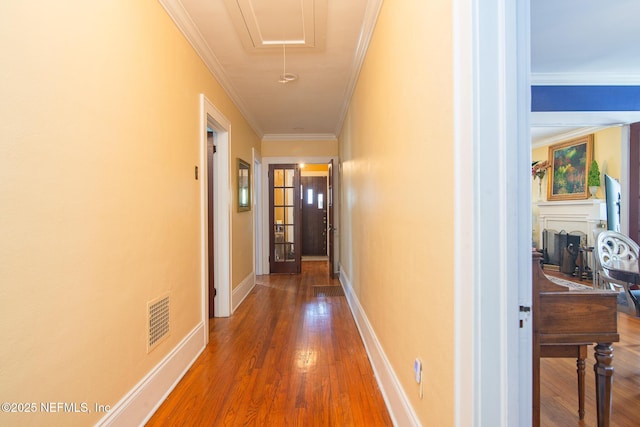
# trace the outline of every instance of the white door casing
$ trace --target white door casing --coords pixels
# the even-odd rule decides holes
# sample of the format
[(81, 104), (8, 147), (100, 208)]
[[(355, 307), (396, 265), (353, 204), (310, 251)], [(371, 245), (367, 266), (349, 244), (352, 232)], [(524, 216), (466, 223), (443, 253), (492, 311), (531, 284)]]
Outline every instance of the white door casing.
[(200, 127), (201, 131), (200, 152), (200, 169), (202, 173), (200, 179), (201, 203), (201, 266), (202, 288), (202, 315), (206, 325), (205, 332), (207, 336), (206, 340), (208, 343), (208, 259), (207, 236), (207, 172), (206, 163), (207, 127), (211, 127), (216, 133), (215, 139), (216, 151), (214, 158), (214, 249), (215, 256), (214, 279), (217, 293), (214, 304), (216, 317), (227, 317), (231, 315), (231, 246), (232, 242), (231, 229), (231, 191), (229, 175), (230, 167), (230, 140), (231, 124), (226, 118), (202, 93), (200, 97), (201, 107)]

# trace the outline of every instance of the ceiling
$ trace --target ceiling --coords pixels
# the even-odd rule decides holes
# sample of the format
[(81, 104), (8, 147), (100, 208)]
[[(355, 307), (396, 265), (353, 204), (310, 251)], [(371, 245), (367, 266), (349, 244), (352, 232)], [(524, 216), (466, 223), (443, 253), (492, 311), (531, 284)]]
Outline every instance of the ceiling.
[[(265, 139), (334, 139), (340, 130), (374, 24), (382, 0), (159, 0), (188, 38), (259, 136)], [(285, 73), (297, 75), (297, 80), (281, 84), (281, 76)]]
[[(333, 139), (339, 133), (382, 0), (159, 0), (200, 55), (259, 136), (265, 139)], [(613, 2), (598, 0), (531, 0), (531, 65), (533, 85), (640, 85), (640, 25), (636, 22), (640, 12), (640, 0), (617, 0)], [(553, 113), (531, 113), (531, 128), (534, 145), (569, 136), (578, 136), (601, 128), (640, 120), (640, 112)], [(284, 73), (296, 75), (296, 80), (282, 83)]]
[[(640, 14), (640, 0), (617, 0), (613, 1), (591, 0), (531, 0), (531, 68), (533, 85), (640, 85), (640, 26), (637, 18)], [(576, 137), (606, 127), (640, 121), (640, 112), (624, 112), (609, 111), (605, 112), (573, 112), (531, 113), (531, 129), (533, 144), (541, 145), (554, 140)]]

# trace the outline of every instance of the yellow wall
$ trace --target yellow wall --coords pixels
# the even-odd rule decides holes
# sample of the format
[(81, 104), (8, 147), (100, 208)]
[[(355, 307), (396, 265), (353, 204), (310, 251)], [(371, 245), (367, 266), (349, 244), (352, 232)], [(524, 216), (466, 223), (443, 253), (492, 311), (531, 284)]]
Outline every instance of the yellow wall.
[[(0, 8), (0, 49), (3, 59), (0, 83), (0, 242), (0, 395), (5, 402), (84, 402), (114, 405), (160, 361), (200, 320), (200, 181), (194, 180), (194, 167), (199, 161), (199, 94), (203, 92), (232, 123), (231, 157), (250, 158), (251, 147), (259, 148), (259, 140), (156, 0), (70, 0), (62, 2), (5, 2)], [(146, 320), (147, 302), (169, 291), (172, 299), (171, 336), (155, 350), (146, 354)], [(0, 413), (0, 425), (15, 425), (28, 422), (44, 425), (92, 425), (103, 413), (24, 415)], [(253, 270), (238, 254), (251, 250), (252, 238), (247, 215), (233, 213), (233, 280), (235, 284)]]
[(308, 173), (317, 172), (328, 172), (328, 164), (305, 164), (301, 171), (301, 175), (304, 176)]
[(261, 146), (261, 153), (263, 157), (333, 157), (338, 155), (338, 140), (293, 140), (295, 141), (285, 140), (280, 141), (272, 140), (263, 140)]
[[(452, 44), (452, 10), (450, 2), (400, 2), (386, 1), (383, 6), (339, 140), (341, 165), (341, 270), (350, 282), (398, 378), (416, 413), (424, 425), (451, 426), (454, 420), (454, 404), (453, 261), (453, 191)], [(423, 360), (425, 380), (424, 399), (419, 399), (419, 388), (413, 377), (413, 362), (418, 357)]]
[(254, 223), (253, 218), (254, 211), (253, 202), (256, 190), (252, 188), (250, 204), (251, 210), (238, 213), (238, 186), (237, 159), (239, 158), (250, 164), (251, 182), (255, 179), (252, 161), (252, 143), (258, 149), (260, 143), (255, 134), (245, 125), (242, 135), (236, 126), (232, 125), (231, 136), (232, 140), (231, 155), (232, 217), (232, 248), (231, 252), (232, 262), (231, 280), (233, 289), (242, 284), (243, 280), (252, 278), (248, 276), (254, 273), (253, 240)]
[(601, 174), (601, 185), (596, 197), (605, 198), (604, 189), (604, 174), (608, 174), (612, 177), (622, 181), (627, 178), (621, 176), (622, 160), (622, 127), (612, 127), (594, 134), (594, 158), (597, 160)]

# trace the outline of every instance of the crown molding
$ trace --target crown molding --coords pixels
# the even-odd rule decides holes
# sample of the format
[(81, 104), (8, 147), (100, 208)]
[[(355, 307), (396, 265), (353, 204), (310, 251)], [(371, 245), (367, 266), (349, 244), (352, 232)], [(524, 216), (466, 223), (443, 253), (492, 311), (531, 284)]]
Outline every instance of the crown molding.
[(557, 143), (562, 142), (581, 137), (585, 135), (592, 134), (606, 128), (610, 126), (594, 126), (590, 127), (583, 127), (574, 129), (570, 131), (544, 138), (540, 138), (531, 144), (532, 148), (537, 148)]
[(263, 132), (254, 117), (250, 114), (249, 110), (238, 95), (217, 58), (212, 51), (190, 16), (185, 9), (180, 0), (158, 0), (158, 1), (179, 29), (212, 74), (239, 110), (259, 138), (263, 136)]
[(262, 136), (262, 141), (266, 142), (273, 141), (336, 141), (337, 139), (336, 134), (310, 134), (266, 134)]
[(546, 85), (582, 85), (597, 86), (601, 85), (606, 86), (631, 85), (640, 85), (640, 73), (531, 73), (531, 86)]
[(338, 136), (341, 130), (356, 86), (360, 71), (366, 55), (383, 2), (383, 0), (370, 0), (367, 3), (361, 32), (351, 68), (352, 72), (350, 76), (345, 90), (345, 94), (343, 98), (343, 103), (338, 116), (338, 121), (334, 132)]

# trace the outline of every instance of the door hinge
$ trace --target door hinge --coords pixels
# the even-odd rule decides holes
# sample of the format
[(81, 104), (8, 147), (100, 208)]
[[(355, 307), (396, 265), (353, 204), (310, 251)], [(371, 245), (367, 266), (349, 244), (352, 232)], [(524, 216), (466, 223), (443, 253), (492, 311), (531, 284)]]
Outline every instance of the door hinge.
[(213, 153), (215, 154), (217, 151), (217, 146), (215, 145), (213, 145)]
[(213, 296), (216, 297), (217, 295), (217, 288), (214, 288), (213, 291)]

